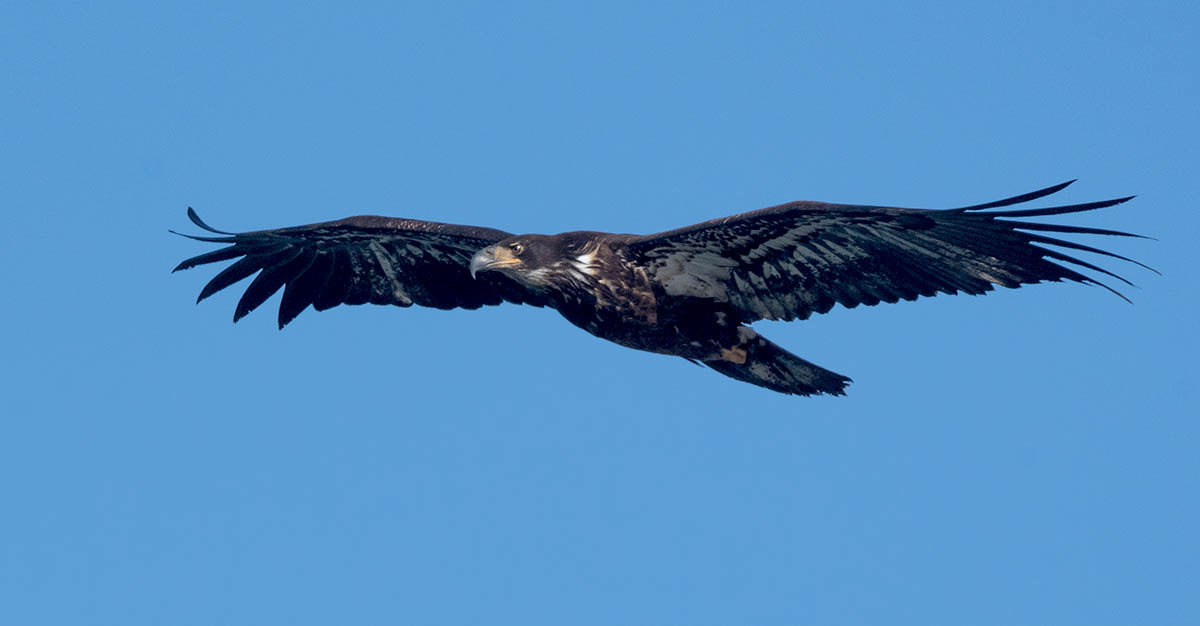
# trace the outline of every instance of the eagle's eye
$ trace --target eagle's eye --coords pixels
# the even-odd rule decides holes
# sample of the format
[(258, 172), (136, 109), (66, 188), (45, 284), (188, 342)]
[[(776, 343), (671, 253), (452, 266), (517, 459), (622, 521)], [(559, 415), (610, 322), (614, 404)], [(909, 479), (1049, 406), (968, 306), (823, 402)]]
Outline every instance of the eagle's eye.
[(514, 242), (508, 246), (510, 251), (514, 257), (519, 256), (523, 253), (525, 249), (524, 245), (518, 242)]

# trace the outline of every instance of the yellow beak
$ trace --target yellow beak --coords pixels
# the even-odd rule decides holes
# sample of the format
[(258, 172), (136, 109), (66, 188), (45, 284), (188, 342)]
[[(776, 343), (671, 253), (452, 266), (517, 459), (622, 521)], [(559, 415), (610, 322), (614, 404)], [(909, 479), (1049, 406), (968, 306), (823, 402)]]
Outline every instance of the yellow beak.
[(498, 248), (494, 246), (490, 246), (478, 251), (472, 258), (469, 267), (471, 277), (475, 278), (478, 272), (500, 269), (520, 264), (520, 260), (513, 256), (510, 250), (506, 248)]

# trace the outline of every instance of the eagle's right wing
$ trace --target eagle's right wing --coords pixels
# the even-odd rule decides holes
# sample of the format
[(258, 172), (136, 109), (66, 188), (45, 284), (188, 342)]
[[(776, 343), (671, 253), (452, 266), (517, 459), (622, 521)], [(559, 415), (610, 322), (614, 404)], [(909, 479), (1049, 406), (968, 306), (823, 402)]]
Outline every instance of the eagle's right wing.
[(998, 201), (950, 210), (932, 210), (794, 202), (630, 240), (627, 254), (671, 295), (706, 298), (729, 303), (747, 323), (761, 319), (791, 320), (829, 311), (836, 303), (851, 307), (955, 293), (982, 294), (996, 286), (1013, 287), (1037, 282), (1066, 280), (1106, 285), (1059, 262), (1077, 266), (1128, 282), (1111, 271), (1052, 248), (1082, 251), (1141, 264), (1106, 250), (1039, 233), (1134, 236), (1127, 233), (1093, 228), (1022, 221), (1017, 219), (1077, 213), (1121, 204), (1130, 198), (1034, 209), (993, 210), (1042, 198), (1066, 187), (1067, 183)]
[(495, 229), (375, 216), (359, 216), (303, 226), (241, 233), (222, 232), (207, 225), (190, 207), (187, 215), (198, 227), (221, 236), (183, 236), (202, 241), (232, 245), (184, 260), (174, 271), (231, 259), (239, 259), (216, 275), (201, 291), (197, 302), (257, 272), (239, 301), (234, 314), (235, 323), (283, 287), (284, 291), (278, 314), (280, 329), (310, 305), (319, 312), (341, 304), (389, 304), (404, 307), (416, 305), (445, 309), (474, 308), (507, 302), (545, 306), (539, 297), (497, 272), (472, 279), (468, 268), (473, 253), (510, 235)]

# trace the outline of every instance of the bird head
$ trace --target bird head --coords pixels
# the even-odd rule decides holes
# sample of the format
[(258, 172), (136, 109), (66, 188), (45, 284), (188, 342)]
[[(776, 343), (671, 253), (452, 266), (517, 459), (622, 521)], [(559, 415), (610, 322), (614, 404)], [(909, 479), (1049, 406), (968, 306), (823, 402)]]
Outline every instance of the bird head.
[(586, 233), (566, 233), (559, 235), (518, 235), (502, 240), (475, 253), (469, 265), (470, 272), (473, 277), (485, 272), (500, 272), (524, 284), (535, 286), (548, 284), (556, 279), (575, 257), (587, 239)]
[(535, 235), (519, 235), (503, 240), (478, 251), (471, 260), (469, 268), (473, 278), (482, 272), (497, 271), (516, 276), (544, 266), (550, 262), (551, 252), (548, 248), (545, 236)]

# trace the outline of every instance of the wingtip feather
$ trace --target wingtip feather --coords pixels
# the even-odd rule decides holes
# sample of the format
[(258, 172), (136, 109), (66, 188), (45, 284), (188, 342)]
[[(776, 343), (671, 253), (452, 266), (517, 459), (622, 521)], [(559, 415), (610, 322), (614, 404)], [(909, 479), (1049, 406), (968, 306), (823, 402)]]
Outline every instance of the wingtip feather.
[(1079, 179), (1073, 179), (1049, 187), (1004, 199), (986, 203), (953, 209), (951, 210), (960, 212), (969, 211), (975, 211), (1008, 206), (1029, 202), (1058, 192), (1076, 182)]
[(212, 227), (202, 220), (194, 209), (190, 205), (187, 209), (187, 216), (197, 226), (207, 231), (219, 234), (230, 235), (236, 234), (230, 232), (219, 230)]

